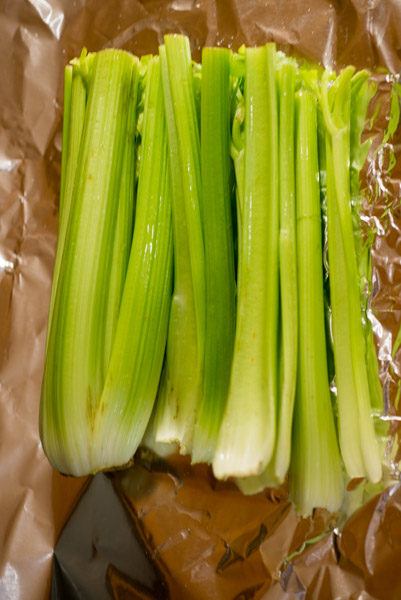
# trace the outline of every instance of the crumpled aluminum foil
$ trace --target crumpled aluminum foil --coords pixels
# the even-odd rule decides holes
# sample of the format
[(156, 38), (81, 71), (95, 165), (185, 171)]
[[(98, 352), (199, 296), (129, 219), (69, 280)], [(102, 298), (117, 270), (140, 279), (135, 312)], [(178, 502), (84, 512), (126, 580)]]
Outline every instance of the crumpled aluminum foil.
[[(110, 477), (98, 476), (87, 486), (85, 480), (62, 477), (51, 469), (43, 454), (38, 435), (38, 413), (48, 307), (57, 230), (57, 211), (60, 169), (62, 82), (64, 65), (85, 46), (93, 52), (107, 46), (123, 47), (139, 55), (156, 51), (164, 33), (178, 31), (189, 35), (196, 59), (203, 45), (254, 45), (273, 40), (288, 53), (338, 68), (347, 64), (374, 69), (384, 67), (396, 76), (401, 70), (401, 2), (391, 0), (143, 0), (0, 0), (0, 559), (0, 599), (35, 600), (51, 595), (55, 598), (144, 598), (223, 599), (227, 598), (395, 600), (401, 598), (401, 490), (398, 484), (372, 499), (343, 525), (340, 536), (329, 514), (319, 510), (311, 519), (299, 519), (287, 500), (285, 488), (250, 498), (242, 496), (231, 483), (216, 483), (205, 466), (191, 467), (186, 459), (177, 458), (167, 464), (140, 453), (135, 467)], [(401, 351), (393, 358), (391, 348), (401, 320), (401, 133), (368, 164), (366, 183), (385, 192), (374, 211), (367, 210), (367, 219), (375, 219), (382, 226), (374, 248), (374, 293), (372, 310), (388, 413), (395, 435), (401, 415), (393, 406), (401, 370)], [(399, 159), (391, 175), (385, 172), (390, 149)], [(388, 105), (388, 85), (383, 75), (381, 91)], [(382, 131), (387, 122), (379, 119), (375, 127)], [(320, 538), (322, 532), (331, 528), (333, 533)], [(51, 581), (54, 547), (56, 551)]]

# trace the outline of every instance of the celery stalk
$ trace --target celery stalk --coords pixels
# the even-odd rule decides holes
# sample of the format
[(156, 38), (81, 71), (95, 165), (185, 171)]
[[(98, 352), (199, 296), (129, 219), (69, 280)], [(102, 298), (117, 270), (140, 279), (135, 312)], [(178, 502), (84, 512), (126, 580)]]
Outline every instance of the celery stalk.
[(168, 162), (167, 133), (163, 107), (163, 94), (159, 57), (154, 57), (148, 64), (145, 79), (145, 99), (143, 116), (141, 156), (139, 170), (135, 227), (129, 263), (110, 363), (94, 427), (92, 447), (92, 469), (97, 470), (127, 463), (132, 457), (142, 438), (151, 415), (157, 392), (166, 344), (172, 285), (172, 251), (171, 196)]
[(63, 205), (63, 201), (65, 190), (67, 161), (69, 148), (70, 126), (71, 104), (73, 69), (72, 65), (68, 64), (64, 70), (64, 88), (63, 111), (62, 140), (61, 163), (60, 201), (59, 206)]
[(326, 346), (324, 320), (323, 277), (318, 159), (317, 154), (317, 120), (315, 95), (303, 89), (296, 93), (297, 122), (296, 131), (296, 178), (298, 292), (299, 304), (299, 345), (297, 387), (294, 416), (294, 432), (290, 478), (291, 496), (298, 510), (303, 514), (308, 514), (316, 507), (323, 507), (335, 512), (341, 505), (343, 493), (343, 477), (331, 404), (327, 370)]
[(255, 494), (267, 487), (275, 487), (283, 481), (287, 473), (290, 462), (293, 408), (296, 388), (298, 324), (298, 305), (296, 243), (296, 208), (295, 204), (294, 115), (295, 88), (297, 73), (295, 63), (286, 61), (278, 67), (279, 119), (280, 225), (279, 241), (281, 308), (280, 314), (281, 330), (281, 355), (280, 366), (281, 372), (279, 391), (278, 422), (277, 439), (273, 458), (260, 475), (239, 479), (235, 482), (244, 494)]
[[(329, 250), (330, 289), (332, 309), (332, 321), (339, 415), (339, 429), (340, 445), (345, 465), (350, 476), (366, 476), (374, 483), (380, 480), (382, 474), (380, 453), (374, 429), (374, 424), (371, 412), (371, 402), (366, 359), (366, 342), (362, 318), (362, 306), (357, 248), (356, 246), (350, 190), (350, 146), (351, 80), (354, 70), (351, 66), (342, 71), (329, 91), (324, 74), (322, 79), (321, 94), (321, 105), (327, 131), (326, 142), (328, 223)], [(359, 453), (355, 448), (359, 443)]]
[(273, 43), (266, 46), (245, 49), (245, 134), (244, 201), (241, 225), (239, 256), (237, 324), (229, 394), (213, 464), (214, 473), (219, 478), (252, 476), (261, 473), (271, 458), (274, 450), (276, 422), (277, 378), (278, 298), (278, 246), (279, 224), (278, 173), (278, 130), (276, 84), (276, 52)]
[(123, 51), (105, 50), (94, 55), (84, 124), (79, 149), (79, 157), (74, 178), (70, 210), (63, 249), (59, 243), (58, 253), (62, 253), (51, 318), (42, 391), (40, 422), (42, 443), (51, 463), (62, 472), (79, 475), (94, 471), (99, 465), (92, 463), (91, 446), (93, 428), (104, 381), (104, 348), (108, 294), (104, 293), (108, 286), (118, 205), (115, 200), (119, 193), (128, 114), (133, 110), (130, 92), (133, 78), (137, 76), (137, 66), (134, 57)]
[(65, 230), (67, 226), (74, 190), (74, 178), (78, 163), (80, 146), (85, 117), (87, 98), (87, 90), (90, 66), (93, 59), (93, 55), (88, 55), (84, 51), (80, 58), (74, 59), (71, 65), (66, 67), (66, 71), (71, 70), (71, 80), (70, 99), (68, 111), (68, 126), (66, 130), (67, 135), (66, 144), (62, 149), (66, 160), (61, 161), (65, 164), (65, 177), (62, 176), (59, 212), (60, 212), (60, 228), (63, 233), (63, 240), (65, 235)]
[(125, 134), (126, 138), (125, 142), (119, 196), (118, 212), (113, 244), (113, 253), (108, 290), (109, 295), (108, 302), (109, 312), (106, 317), (105, 349), (104, 362), (106, 369), (109, 362), (120, 310), (120, 303), (123, 293), (132, 243), (132, 238), (135, 208), (134, 201), (136, 157), (135, 146), (135, 133), (137, 124), (138, 78), (132, 78), (131, 95), (129, 102), (132, 108), (128, 116), (127, 126)]
[(230, 161), (229, 149), (230, 143), (230, 50), (221, 48), (204, 48), (202, 56), (201, 113), (201, 146), (202, 206), (205, 259), (206, 291), (206, 315), (203, 393), (197, 414), (192, 451), (192, 462), (211, 462), (213, 458), (228, 391), (235, 327), (235, 286), (233, 232), (231, 218)]
[(279, 248), (280, 252), (281, 332), (281, 363), (282, 373), (280, 389), (280, 399), (278, 421), (278, 429), (274, 460), (275, 464), (275, 475), (279, 481), (283, 481), (287, 472), (290, 463), (293, 410), (296, 387), (298, 348), (298, 300), (297, 275), (296, 230), (295, 181), (295, 163), (294, 156), (295, 148), (294, 111), (296, 76), (296, 65), (288, 61), (281, 66), (278, 73), (279, 89), (279, 155), (280, 177), (280, 233)]
[[(379, 368), (374, 337), (371, 323), (368, 316), (369, 300), (372, 284), (371, 248), (373, 241), (373, 235), (362, 236), (360, 214), (363, 199), (360, 188), (360, 173), (362, 169), (372, 142), (370, 137), (362, 143), (361, 139), (366, 123), (369, 103), (374, 95), (377, 87), (370, 79), (368, 71), (360, 71), (353, 76), (351, 83), (350, 147), (350, 180), (351, 202), (353, 208), (354, 224), (354, 237), (356, 245), (361, 286), (363, 319), (366, 342), (366, 362), (369, 384), (371, 406), (374, 413), (377, 417), (383, 412), (384, 406), (383, 392), (379, 374)], [(376, 433), (386, 433), (387, 423), (377, 420), (376, 425)]]
[(174, 247), (174, 287), (168, 337), (166, 366), (162, 379), (155, 419), (156, 442), (176, 442), (180, 444), (181, 453), (186, 453), (191, 451), (196, 412), (202, 391), (202, 376), (205, 328), (205, 267), (200, 206), (201, 192), (200, 142), (194, 95), (194, 85), (190, 50), (188, 38), (180, 35), (167, 35), (163, 46), (159, 50), (161, 64), (167, 125), (172, 189), (172, 208)]
[(365, 473), (358, 429), (355, 425), (358, 421), (358, 408), (355, 400), (354, 379), (351, 348), (349, 336), (350, 326), (348, 304), (346, 262), (342, 241), (340, 226), (336, 207), (332, 199), (335, 193), (333, 189), (334, 179), (331, 148), (328, 144), (326, 151), (327, 161), (326, 171), (327, 175), (327, 218), (330, 290), (330, 299), (332, 314), (332, 328), (334, 344), (335, 370), (337, 393), (338, 421), (339, 438), (341, 453), (349, 477), (362, 477)]
[(52, 315), (61, 262), (69, 219), (74, 196), (75, 173), (79, 162), (79, 155), (81, 140), (85, 117), (87, 98), (87, 90), (90, 68), (94, 55), (88, 55), (84, 50), (80, 57), (72, 61), (65, 69), (65, 83), (64, 106), (62, 151), (61, 179), (59, 209), (59, 218), (57, 250), (53, 273), (53, 281), (49, 314), (49, 323)]

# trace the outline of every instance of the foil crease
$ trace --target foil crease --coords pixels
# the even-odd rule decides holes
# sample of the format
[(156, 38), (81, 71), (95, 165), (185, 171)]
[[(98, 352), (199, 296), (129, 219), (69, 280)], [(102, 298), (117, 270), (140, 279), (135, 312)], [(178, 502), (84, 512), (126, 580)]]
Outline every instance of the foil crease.
[[(274, 40), (285, 52), (337, 68), (353, 63), (357, 68), (386, 69), (397, 79), (401, 70), (401, 3), (397, 0), (110, 0), (0, 0), (0, 491), (0, 599), (33, 600), (48, 597), (113, 598), (226, 598), (391, 600), (401, 598), (401, 490), (398, 483), (373, 498), (338, 529), (329, 514), (319, 511), (309, 519), (299, 519), (288, 502), (285, 487), (246, 499), (230, 484), (216, 483), (207, 467), (191, 467), (183, 457), (166, 463), (140, 453), (133, 469), (89, 482), (60, 476), (50, 468), (39, 443), (38, 413), (52, 270), (56, 245), (60, 164), (63, 66), (85, 46), (91, 51), (115, 45), (140, 55), (156, 51), (164, 33), (179, 32), (189, 35), (195, 59), (204, 45), (255, 45)], [(365, 180), (373, 195), (379, 186), (382, 194), (373, 211), (367, 206), (366, 218), (381, 226), (374, 248), (374, 286), (371, 309), (389, 420), (397, 436), (401, 411), (394, 406), (401, 369), (401, 350), (392, 358), (392, 346), (401, 321), (401, 132), (369, 161)], [(102, 569), (91, 569), (98, 559), (99, 539), (106, 535), (121, 540), (129, 530), (152, 565), (150, 583), (136, 583), (135, 565), (142, 564), (128, 541), (123, 559), (118, 552), (119, 545), (108, 544)], [(103, 482), (112, 487), (116, 507), (106, 514), (112, 523), (115, 513), (121, 517), (109, 531), (101, 513), (95, 529), (82, 507), (86, 501), (90, 510), (104, 502)], [(87, 526), (81, 537), (91, 541), (92, 555), (72, 534), (76, 521)], [(388, 76), (380, 78), (380, 92), (388, 108)], [(398, 161), (391, 175), (385, 169), (391, 149)], [(96, 573), (96, 584), (81, 587), (76, 580), (89, 581), (88, 572)], [(62, 592), (56, 583), (64, 578), (72, 584)], [(379, 133), (387, 126), (384, 115), (375, 125)], [(67, 570), (66, 547), (75, 568)], [(127, 519), (122, 518), (116, 504), (123, 505)], [(50, 579), (55, 548), (52, 589)]]

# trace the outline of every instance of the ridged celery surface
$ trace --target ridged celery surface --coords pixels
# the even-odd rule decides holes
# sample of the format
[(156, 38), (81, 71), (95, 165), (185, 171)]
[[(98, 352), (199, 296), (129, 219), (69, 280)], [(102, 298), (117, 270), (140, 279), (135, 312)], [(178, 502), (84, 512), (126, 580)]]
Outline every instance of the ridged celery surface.
[[(139, 76), (132, 79), (129, 103), (132, 108), (128, 114), (127, 124), (125, 132), (124, 151), (122, 159), (122, 169), (118, 199), (118, 210), (113, 245), (113, 252), (108, 289), (108, 313), (106, 317), (105, 346), (105, 367), (107, 368), (110, 358), (120, 310), (120, 303), (123, 292), (131, 250), (135, 208), (135, 185), (136, 155), (135, 136), (137, 125), (137, 115)], [(151, 82), (158, 90), (157, 76), (153, 75), (149, 79), (156, 78), (156, 83)], [(161, 133), (160, 138), (161, 146), (165, 141)], [(160, 130), (163, 126), (158, 123)]]
[(89, 85), (91, 66), (93, 59), (93, 54), (88, 55), (84, 50), (80, 57), (74, 60), (65, 68), (64, 81), (64, 103), (61, 174), (57, 252), (53, 273), (53, 282), (49, 316), (51, 320), (55, 298), (60, 267), (72, 203), (74, 196), (75, 175), (79, 159), (79, 154), (85, 118), (87, 98), (87, 90)]
[(52, 464), (62, 472), (77, 475), (86, 474), (102, 468), (92, 456), (92, 434), (105, 376), (104, 363), (106, 322), (109, 276), (118, 206), (124, 148), (128, 115), (134, 108), (131, 103), (132, 78), (137, 77), (137, 62), (131, 54), (116, 50), (104, 50), (94, 56), (84, 123), (73, 187), (73, 194), (64, 244), (59, 245), (58, 252), (62, 254), (49, 330), (41, 403), (41, 435), (44, 448)]
[(174, 289), (171, 308), (166, 361), (155, 419), (156, 442), (179, 442), (182, 454), (191, 452), (196, 412), (202, 393), (202, 382), (205, 328), (205, 263), (201, 215), (201, 171), (199, 130), (195, 104), (193, 72), (188, 38), (178, 35), (166, 35), (164, 44), (159, 50), (162, 72), (169, 147), (169, 160), (171, 175), (174, 248)]
[(280, 333), (281, 337), (280, 352), (280, 369), (279, 390), (277, 439), (273, 457), (263, 472), (259, 475), (236, 480), (238, 487), (246, 494), (255, 494), (267, 487), (274, 487), (283, 482), (289, 467), (291, 452), (292, 422), (296, 383), (298, 353), (297, 349), (298, 331), (298, 299), (297, 276), (296, 235), (295, 170), (295, 128), (294, 124), (295, 90), (297, 79), (297, 65), (294, 61), (284, 60), (278, 68), (277, 79), (278, 85), (279, 141), (279, 173), (280, 229), (279, 233), (280, 281)]
[(298, 380), (294, 416), (294, 431), (290, 477), (291, 496), (300, 514), (308, 514), (317, 506), (333, 511), (340, 509), (343, 496), (343, 476), (331, 403), (327, 369), (323, 292), (322, 236), (317, 147), (317, 120), (316, 97), (309, 91), (303, 89), (296, 93), (296, 190), (297, 212), (297, 257), (298, 273), (299, 329)]
[(260, 474), (273, 455), (276, 433), (278, 310), (279, 283), (278, 277), (279, 202), (278, 193), (278, 131), (276, 77), (276, 52), (273, 43), (266, 46), (245, 49), (245, 135), (244, 198), (239, 249), (237, 323), (229, 393), (213, 464), (214, 473), (218, 478), (243, 477)]
[(233, 233), (231, 213), (230, 163), (230, 105), (231, 101), (230, 68), (230, 50), (221, 48), (204, 48), (202, 55), (201, 109), (201, 140), (202, 214), (205, 255), (206, 301), (205, 344), (203, 383), (203, 392), (197, 415), (192, 451), (192, 462), (211, 462), (213, 458), (228, 391), (235, 329), (235, 283)]
[(326, 128), (327, 209), (329, 254), (330, 289), (339, 421), (339, 432), (340, 446), (345, 466), (350, 477), (367, 477), (373, 482), (379, 481), (382, 473), (381, 459), (373, 422), (369, 382), (370, 378), (367, 368), (367, 345), (363, 323), (361, 290), (357, 248), (351, 200), (350, 161), (350, 130), (352, 78), (355, 72), (351, 66), (341, 72), (329, 90), (327, 83), (327, 72), (323, 75), (321, 89), (321, 106)]
[(127, 274), (109, 367), (94, 425), (92, 461), (96, 470), (127, 463), (133, 456), (143, 436), (153, 409), (158, 387), (166, 344), (172, 287), (172, 236), (170, 175), (168, 165), (167, 134), (163, 103), (163, 93), (159, 58), (155, 57), (148, 63), (145, 77), (142, 134), (134, 233)]
[(298, 344), (298, 301), (297, 268), (296, 213), (295, 188), (295, 93), (297, 81), (297, 66), (292, 62), (284, 62), (278, 71), (279, 93), (279, 163), (280, 185), (280, 230), (279, 245), (280, 267), (280, 322), (281, 326), (280, 363), (281, 374), (280, 380), (277, 440), (274, 457), (274, 473), (279, 481), (283, 481), (290, 465), (293, 412), (297, 378)]
[[(157, 56), (136, 57), (117, 49), (82, 55), (66, 66), (58, 244), (53, 280), (40, 417), (42, 443), (51, 463), (63, 473), (83, 475), (130, 464), (139, 443), (164, 456), (176, 451), (191, 455), (192, 463), (210, 462), (217, 479), (233, 478), (244, 493), (251, 494), (282, 484), (288, 473), (290, 497), (303, 516), (320, 507), (336, 512), (343, 504), (345, 478), (366, 477), (370, 486), (383, 481), (381, 444), (388, 431), (383, 415), (383, 395), (371, 321), (372, 264), (371, 249), (375, 232), (360, 221), (364, 198), (359, 179), (372, 141), (363, 137), (368, 109), (376, 88), (368, 72), (348, 67), (339, 74), (300, 63), (276, 50), (274, 43), (233, 52), (224, 48), (203, 48), (201, 65), (192, 61), (188, 37), (167, 34)], [(394, 86), (388, 127), (380, 149), (394, 132), (399, 120), (399, 89)]]

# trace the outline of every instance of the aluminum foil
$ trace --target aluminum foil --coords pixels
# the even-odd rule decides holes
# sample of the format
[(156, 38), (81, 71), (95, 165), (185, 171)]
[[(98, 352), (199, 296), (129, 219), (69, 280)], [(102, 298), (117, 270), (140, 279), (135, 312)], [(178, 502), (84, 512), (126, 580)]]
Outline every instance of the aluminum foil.
[[(94, 51), (109, 46), (122, 47), (139, 55), (155, 51), (165, 32), (182, 32), (189, 36), (196, 59), (203, 45), (253, 45), (273, 40), (286, 52), (338, 68), (347, 64), (375, 69), (383, 67), (396, 76), (401, 69), (401, 4), (399, 0), (113, 0), (0, 0), (0, 599), (76, 598), (289, 599), (401, 599), (401, 488), (397, 484), (372, 499), (340, 526), (322, 510), (309, 519), (299, 519), (288, 501), (285, 487), (246, 499), (230, 484), (216, 483), (206, 467), (191, 468), (183, 457), (166, 463), (141, 452), (133, 469), (110, 477), (101, 475), (89, 482), (63, 477), (52, 471), (43, 454), (38, 435), (38, 412), (48, 306), (57, 230), (63, 66), (84, 47)], [(401, 350), (392, 358), (392, 346), (401, 321), (401, 138), (400, 133), (369, 162), (365, 181), (372, 192), (382, 191), (374, 210), (367, 206), (365, 217), (381, 225), (374, 249), (374, 294), (371, 305), (389, 419), (397, 436), (397, 411), (394, 406), (401, 369)], [(380, 79), (384, 111), (375, 126), (380, 134), (386, 126), (389, 87), (384, 74)], [(399, 160), (391, 175), (386, 171), (391, 150)]]

